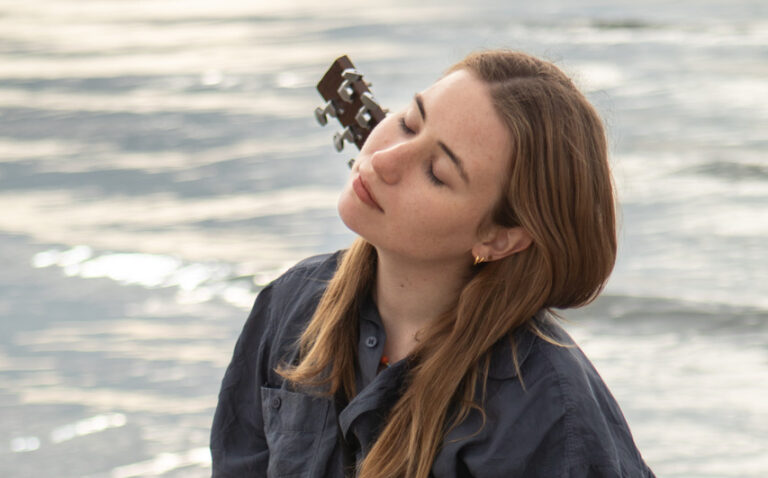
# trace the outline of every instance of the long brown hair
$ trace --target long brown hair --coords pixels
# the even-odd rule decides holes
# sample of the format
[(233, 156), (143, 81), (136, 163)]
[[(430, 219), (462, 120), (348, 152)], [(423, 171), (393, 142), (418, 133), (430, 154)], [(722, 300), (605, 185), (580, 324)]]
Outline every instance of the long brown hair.
[[(614, 265), (616, 250), (614, 199), (603, 126), (596, 112), (565, 74), (552, 64), (518, 52), (499, 50), (471, 54), (448, 71), (469, 70), (489, 85), (494, 106), (508, 128), (515, 149), (509, 161), (506, 189), (490, 217), (498, 225), (525, 228), (533, 238), (531, 246), (519, 253), (480, 266), (458, 296), (453, 307), (420, 336), (420, 344), (410, 357), (411, 366), (403, 394), (394, 406), (378, 438), (360, 466), (360, 478), (426, 478), (445, 434), (474, 408), (482, 412), (482, 397), (475, 396), (479, 379), (483, 388), (491, 346), (520, 327), (536, 328), (530, 318), (541, 309), (575, 307), (588, 303), (600, 292)], [(363, 239), (357, 239), (345, 254), (300, 342), (301, 360), (297, 366), (280, 369), (283, 376), (294, 383), (322, 390), (329, 394), (343, 393), (350, 400), (354, 395), (358, 308), (360, 299), (370, 292), (375, 276), (376, 250)]]

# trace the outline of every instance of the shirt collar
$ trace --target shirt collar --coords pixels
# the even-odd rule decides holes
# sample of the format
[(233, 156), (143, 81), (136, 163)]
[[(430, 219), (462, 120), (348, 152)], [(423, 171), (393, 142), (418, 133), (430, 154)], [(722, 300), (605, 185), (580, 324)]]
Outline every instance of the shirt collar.
[[(488, 374), (488, 378), (499, 380), (515, 378), (518, 374), (513, 357), (512, 341), (515, 341), (518, 365), (521, 369), (538, 337), (527, 327), (523, 326), (505, 336), (494, 344), (491, 351), (491, 362)], [(376, 305), (370, 293), (360, 302), (360, 319), (374, 324), (383, 331), (383, 325)], [(552, 322), (551, 315), (547, 311), (542, 310), (531, 319), (541, 329), (545, 331), (558, 327)], [(555, 330), (551, 330), (557, 335)]]
[(383, 325), (379, 314), (378, 309), (373, 299), (372, 293), (368, 293), (360, 302), (359, 308), (360, 316), (360, 320), (365, 320), (371, 322), (376, 325), (383, 328)]

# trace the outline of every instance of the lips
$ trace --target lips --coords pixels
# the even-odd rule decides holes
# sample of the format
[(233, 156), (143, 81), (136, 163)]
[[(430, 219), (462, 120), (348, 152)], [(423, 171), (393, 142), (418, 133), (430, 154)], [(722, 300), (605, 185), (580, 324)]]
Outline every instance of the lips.
[(371, 207), (383, 212), (383, 210), (377, 202), (364, 182), (360, 174), (358, 174), (353, 181), (352, 186), (355, 193), (362, 202)]

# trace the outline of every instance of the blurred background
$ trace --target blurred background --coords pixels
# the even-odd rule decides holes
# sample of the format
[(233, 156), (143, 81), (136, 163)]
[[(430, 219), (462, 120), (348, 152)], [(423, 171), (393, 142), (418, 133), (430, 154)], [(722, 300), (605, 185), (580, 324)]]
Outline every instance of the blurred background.
[(220, 380), (250, 306), (261, 286), (306, 255), (343, 248), (353, 238), (336, 217), (335, 203), (354, 149), (337, 155), (330, 140), (336, 126), (318, 127), (311, 112), (321, 102), (314, 86), (334, 58), (346, 53), (367, 76), (380, 103), (395, 111), (469, 51), (492, 47), (518, 48), (555, 62), (576, 80), (606, 120), (621, 211), (620, 258), (604, 296), (591, 306), (570, 314), (567, 326), (596, 365), (621, 404), (645, 458), (660, 477), (768, 477), (768, 4), (763, 0), (679, 0), (471, 1), (372, 2), (189, 0), (0, 0), (0, 475), (4, 477), (202, 477), (210, 474), (208, 434)]

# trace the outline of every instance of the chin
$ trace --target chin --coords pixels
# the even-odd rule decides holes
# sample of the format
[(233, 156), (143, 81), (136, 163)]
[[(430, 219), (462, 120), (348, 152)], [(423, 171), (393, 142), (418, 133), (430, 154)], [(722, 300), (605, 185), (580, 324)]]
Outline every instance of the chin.
[(362, 224), (361, 212), (359, 206), (355, 201), (356, 198), (350, 196), (355, 194), (350, 187), (344, 189), (337, 203), (337, 210), (340, 218), (347, 228), (361, 236), (362, 234), (361, 228)]

